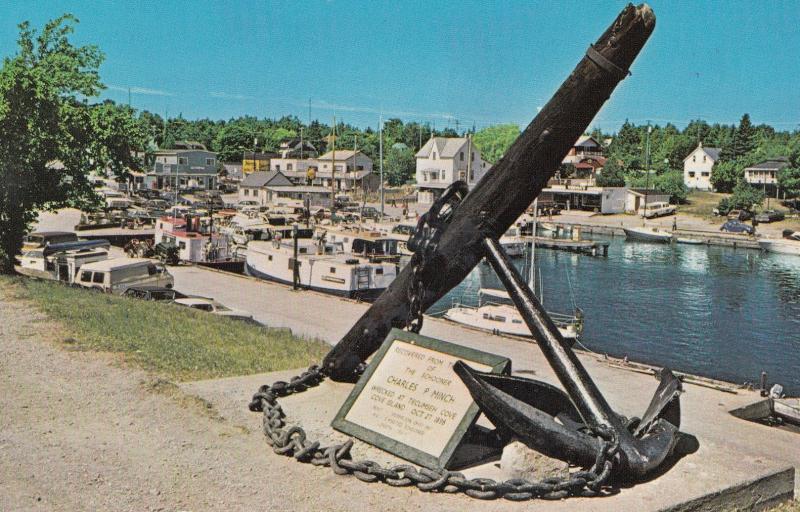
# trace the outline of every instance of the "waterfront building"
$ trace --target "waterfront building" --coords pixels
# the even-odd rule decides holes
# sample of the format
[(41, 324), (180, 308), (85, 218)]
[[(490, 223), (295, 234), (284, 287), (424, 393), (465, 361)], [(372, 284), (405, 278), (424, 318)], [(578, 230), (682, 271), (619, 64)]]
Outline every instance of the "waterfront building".
[(627, 187), (600, 187), (583, 184), (575, 186), (568, 181), (564, 184), (551, 184), (543, 190), (539, 197), (539, 203), (540, 209), (550, 205), (566, 210), (581, 210), (592, 211), (605, 214), (623, 213), (625, 211)]
[(470, 189), (490, 170), (491, 165), (483, 160), (479, 151), (472, 141), (464, 137), (449, 138), (445, 137), (431, 137), (416, 154), (416, 175), (418, 204), (424, 205), (433, 203), (449, 185), (458, 180), (464, 180)]
[(625, 213), (640, 214), (640, 211), (646, 212), (648, 210), (664, 203), (668, 204), (670, 200), (671, 194), (652, 189), (632, 188), (626, 189), (625, 204)]
[(161, 150), (155, 151), (153, 164), (142, 179), (142, 184), (146, 189), (182, 188), (198, 188), (206, 190), (217, 188), (217, 163), (216, 152), (208, 151), (202, 143), (187, 141), (177, 141), (172, 149)]
[(714, 164), (720, 159), (720, 148), (706, 147), (700, 142), (697, 147), (684, 159), (684, 183), (687, 188), (702, 190), (712, 190), (711, 178)]
[(752, 185), (763, 189), (766, 194), (778, 197), (778, 175), (782, 169), (789, 167), (790, 163), (788, 157), (775, 157), (761, 162), (757, 164), (744, 169), (746, 182)]

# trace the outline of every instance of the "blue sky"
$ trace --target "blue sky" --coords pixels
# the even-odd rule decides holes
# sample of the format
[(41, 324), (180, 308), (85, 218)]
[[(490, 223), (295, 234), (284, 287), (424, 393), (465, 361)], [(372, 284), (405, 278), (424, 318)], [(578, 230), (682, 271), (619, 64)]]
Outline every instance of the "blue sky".
[[(376, 126), (378, 115), (430, 122), (438, 126), (480, 127), (501, 122), (528, 123), (624, 5), (625, 1), (413, 1), (223, 1), (39, 1), (3, 2), (0, 6), (0, 54), (14, 53), (18, 22), (28, 19), (36, 26), (67, 11), (80, 18), (75, 41), (98, 44), (108, 57), (100, 70), (109, 98), (126, 103), (130, 86), (133, 107), (192, 118), (225, 119), (245, 114), (268, 118), (293, 113), (305, 121), (310, 116), (329, 122), (333, 114), (351, 124)], [(746, 111), (755, 123), (769, 123), (780, 129), (800, 129), (800, 35), (794, 15), (800, 2), (703, 1), (651, 1), (657, 17), (656, 30), (626, 79), (594, 121), (594, 126), (614, 131), (624, 121), (684, 124), (699, 117), (709, 122), (735, 122)]]

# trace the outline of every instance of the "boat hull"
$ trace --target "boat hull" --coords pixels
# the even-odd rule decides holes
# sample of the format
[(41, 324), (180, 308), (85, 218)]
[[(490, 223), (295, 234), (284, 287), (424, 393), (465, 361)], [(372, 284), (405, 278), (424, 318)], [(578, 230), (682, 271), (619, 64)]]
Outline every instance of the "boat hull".
[(647, 242), (652, 243), (669, 243), (672, 238), (671, 234), (652, 231), (627, 229), (628, 228), (622, 228), (626, 235), (626, 239), (633, 241)]
[(786, 240), (759, 240), (759, 246), (763, 249), (768, 252), (780, 254), (786, 254), (800, 256), (800, 241)]
[[(386, 288), (372, 288), (360, 290), (344, 290), (327, 288), (300, 284), (299, 287), (306, 290), (311, 290), (336, 296), (369, 302), (374, 302), (383, 292)], [(291, 286), (294, 282), (278, 278), (257, 270), (245, 262), (244, 269), (244, 274), (267, 281)]]

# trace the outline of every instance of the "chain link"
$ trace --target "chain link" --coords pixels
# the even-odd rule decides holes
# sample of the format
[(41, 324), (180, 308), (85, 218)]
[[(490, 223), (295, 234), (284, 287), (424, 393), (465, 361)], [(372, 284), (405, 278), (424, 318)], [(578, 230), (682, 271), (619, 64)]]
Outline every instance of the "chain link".
[(415, 486), (423, 492), (462, 493), (476, 499), (489, 500), (503, 498), (512, 501), (524, 501), (533, 499), (558, 500), (572, 496), (587, 497), (608, 495), (610, 477), (619, 447), (618, 438), (612, 430), (604, 428), (585, 429), (601, 441), (601, 446), (594, 464), (588, 471), (576, 471), (565, 477), (550, 477), (537, 482), (524, 479), (513, 479), (500, 482), (485, 478), (468, 479), (460, 472), (419, 468), (404, 464), (384, 468), (374, 461), (364, 460), (354, 461), (350, 453), (354, 441), (322, 447), (319, 441), (308, 441), (306, 431), (300, 426), (287, 427), (286, 416), (278, 402), (278, 398), (305, 391), (320, 384), (326, 378), (318, 366), (311, 366), (308, 370), (286, 382), (280, 381), (262, 387), (254, 394), (249, 406), (250, 411), (263, 413), (263, 430), (267, 442), (277, 454), (293, 457), (299, 461), (317, 466), (330, 467), (334, 473), (341, 475), (351, 474), (363, 482), (381, 482), (394, 487)]

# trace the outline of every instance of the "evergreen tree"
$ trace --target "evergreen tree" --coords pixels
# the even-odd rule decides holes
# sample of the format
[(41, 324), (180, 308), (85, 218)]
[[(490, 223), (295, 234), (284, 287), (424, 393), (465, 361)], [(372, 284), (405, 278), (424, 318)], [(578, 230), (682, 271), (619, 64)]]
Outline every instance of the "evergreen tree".
[(755, 146), (754, 135), (754, 129), (750, 121), (749, 114), (745, 113), (740, 120), (739, 127), (737, 128), (733, 145), (733, 158), (741, 158), (752, 152)]

